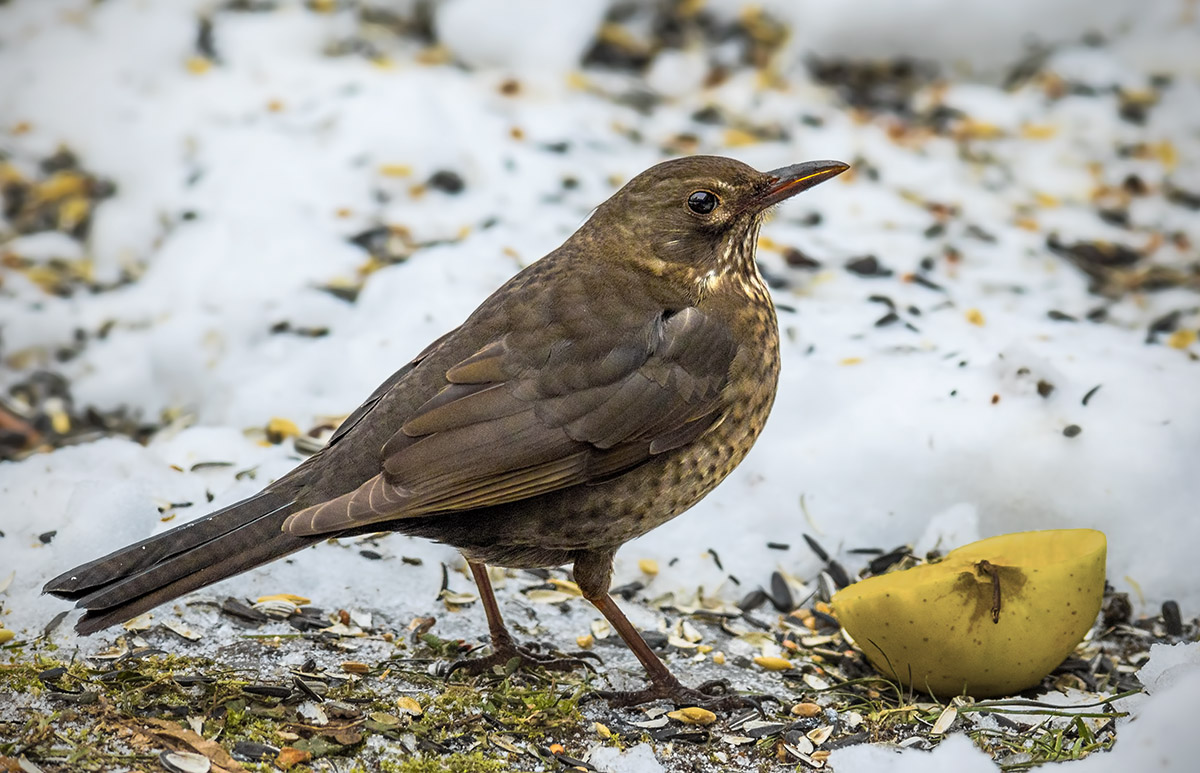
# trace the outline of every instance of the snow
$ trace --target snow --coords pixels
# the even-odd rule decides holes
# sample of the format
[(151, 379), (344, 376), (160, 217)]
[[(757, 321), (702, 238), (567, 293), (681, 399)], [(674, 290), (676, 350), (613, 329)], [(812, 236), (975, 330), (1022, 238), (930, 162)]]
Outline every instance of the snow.
[(839, 773), (871, 773), (884, 770), (897, 773), (993, 773), (999, 769), (984, 752), (975, 747), (966, 735), (952, 735), (931, 751), (897, 751), (878, 745), (865, 744), (834, 751), (830, 758), (830, 766)]
[(598, 747), (592, 753), (588, 761), (595, 769), (609, 773), (661, 773), (665, 770), (654, 755), (653, 749), (647, 744), (638, 744), (623, 750), (612, 747)]
[[(1077, 41), (1083, 31), (1106, 35), (1119, 30), (1139, 13), (1145, 14), (1145, 6), (1121, 0), (1060, 0), (1050, 5), (1033, 0), (1017, 0), (1002, 4), (973, 0), (953, 4), (942, 0), (915, 0), (899, 6), (886, 0), (852, 0), (837, 5), (835, 13), (822, 0), (771, 0), (761, 5), (790, 21), (796, 33), (794, 48), (800, 52), (828, 56), (843, 55), (886, 58), (903, 57), (932, 59), (971, 73), (993, 74), (1032, 49)], [(726, 6), (741, 6), (735, 2), (725, 2)]]
[[(1200, 740), (1195, 731), (1195, 718), (1200, 710), (1200, 669), (1193, 667), (1172, 686), (1146, 701), (1134, 720), (1121, 731), (1110, 754), (1095, 755), (1070, 766), (1071, 773), (1121, 773), (1128, 770), (1151, 771), (1191, 771), (1200, 752)], [(1194, 663), (1200, 645), (1193, 643), (1186, 646), (1192, 651)]]
[(1137, 674), (1149, 694), (1154, 695), (1177, 688), (1179, 684), (1200, 672), (1200, 645), (1179, 643), (1174, 645), (1152, 644), (1150, 650), (1150, 658)]
[[(788, 82), (774, 90), (745, 67), (705, 87), (706, 52), (699, 44), (658, 55), (643, 79), (580, 67), (609, 2), (510, 2), (498, 17), (476, 0), (439, 3), (434, 27), (456, 63), (419, 64), (416, 44), (382, 40), (383, 57), (326, 56), (325, 49), (367, 30), (347, 10), (318, 15), (293, 2), (270, 14), (217, 13), (217, 62), (204, 72), (189, 71), (198, 18), (212, 3), (53, 0), (0, 6), (0, 155), (28, 174), (62, 143), (118, 191), (97, 209), (86, 251), (101, 282), (135, 266), (141, 279), (109, 292), (50, 297), (20, 274), (0, 267), (0, 329), (5, 359), (19, 352), (67, 376), (77, 404), (193, 417), (143, 445), (115, 437), (0, 464), (0, 577), (16, 571), (1, 599), (5, 627), (32, 637), (67, 605), (38, 596), (41, 584), (65, 568), (245, 497), (299, 461), (289, 445), (264, 446), (245, 433), (279, 415), (305, 428), (351, 411), (382, 379), (463, 318), (501, 282), (564, 240), (617, 185), (658, 160), (682, 132), (695, 135), (697, 151), (734, 155), (764, 170), (815, 157), (854, 161), (857, 173), (788, 201), (763, 231), (762, 264), (790, 283), (776, 292), (784, 338), (782, 383), (771, 421), (748, 460), (695, 510), (622, 549), (613, 582), (643, 579), (636, 560), (654, 557), (662, 568), (646, 593), (696, 590), (734, 600), (777, 568), (808, 578), (821, 566), (801, 538), (812, 533), (853, 572), (862, 564), (848, 549), (909, 544), (945, 550), (982, 536), (1033, 528), (1096, 527), (1109, 536), (1109, 581), (1145, 614), (1173, 598), (1190, 618), (1200, 609), (1200, 519), (1198, 346), (1146, 345), (1148, 326), (1171, 310), (1182, 310), (1180, 329), (1200, 329), (1195, 293), (1182, 289), (1102, 300), (1079, 271), (1045, 249), (1046, 236), (1152, 246), (1157, 235), (1179, 233), (1200, 244), (1196, 212), (1164, 201), (1161, 184), (1200, 188), (1200, 76), (1186, 3), (1060, 2), (1046, 18), (1043, 3), (839, 3), (764, 3), (796, 32), (777, 66)], [(349, 597), (400, 623), (427, 611), (453, 549), (395, 535), (379, 545), (386, 557), (422, 557), (423, 567), (362, 559), (353, 545), (326, 545), (203, 591), (204, 598), (292, 592), (331, 603)], [(955, 67), (947, 83), (922, 89), (915, 103), (948, 105), (1002, 135), (961, 145), (946, 137), (902, 137), (888, 121), (858, 118), (802, 68), (804, 55), (923, 55)], [(1150, 693), (1112, 751), (1074, 766), (1114, 771), (1157, 755), (1165, 771), (1196, 757), (1196, 736), (1177, 723), (1196, 714), (1196, 645), (1155, 652), (1142, 672)], [(960, 736), (929, 752), (853, 747), (834, 754), (837, 771), (982, 770), (991, 763)], [(1003, 90), (991, 78), (1023, 55), (1032, 18), (1051, 51), (1047, 70), (1102, 92), (1050, 101), (1037, 87)], [(372, 271), (354, 305), (336, 299), (319, 286), (358, 278), (369, 258), (349, 237), (382, 223), (407, 232), (413, 256)], [(1155, 192), (1130, 202), (1131, 231), (1100, 221), (1091, 205), (1098, 185), (1118, 186), (1133, 173)], [(690, 117), (711, 104), (755, 125), (787, 128), (781, 139), (744, 144)], [(0, 242), (0, 252), (39, 261), (80, 256), (78, 243), (51, 232)], [(1118, 120), (1115, 88), (1142, 89), (1162, 73), (1174, 78), (1141, 126)], [(659, 770), (647, 745), (594, 752), (616, 771)], [(841, 265), (870, 253), (894, 275), (862, 279)], [(81, 329), (91, 336), (79, 357), (56, 363), (49, 354)], [(823, 263), (808, 274), (785, 266), (780, 247), (795, 247)], [(1154, 249), (1156, 262), (1184, 267), (1192, 252), (1169, 240)], [(440, 169), (460, 174), (465, 190), (452, 195), (424, 185)], [(940, 292), (901, 279), (932, 256)], [(933, 203), (957, 208), (942, 237), (928, 238)], [(614, 97), (648, 89), (665, 100), (645, 113)], [(581, 634), (594, 614), (581, 608), (554, 629), (564, 638)], [(330, 331), (317, 339), (268, 332), (282, 321)], [(445, 624), (475, 637), (483, 630), (476, 609)], [(868, 296), (888, 296), (904, 322), (876, 328), (887, 309)], [(1110, 46), (1079, 45), (1087, 26), (1107, 34)], [(6, 366), (0, 387), (20, 381), (29, 371)], [(633, 621), (653, 627), (656, 615), (635, 606)], [(715, 10), (734, 17), (743, 4), (724, 0)], [(1150, 150), (1118, 157), (1116, 149), (1141, 143)], [(1082, 320), (1103, 305), (1104, 323)], [(1081, 321), (1052, 321), (1052, 308)], [(76, 643), (64, 625), (54, 639)]]
[[(1191, 771), (1200, 751), (1200, 740), (1194, 731), (1194, 719), (1200, 709), (1200, 643), (1152, 645), (1150, 658), (1139, 672), (1139, 677), (1152, 697), (1141, 702), (1135, 717), (1122, 728), (1110, 753), (1092, 755), (1083, 760), (1061, 764), (1068, 773), (1121, 773), (1125, 771)], [(897, 773), (992, 773), (1001, 769), (964, 735), (952, 735), (931, 751), (895, 751), (884, 746), (867, 744), (835, 750), (830, 759), (831, 766), (839, 773), (872, 773), (877, 770)]]
[(487, 0), (447, 0), (437, 9), (436, 26), (439, 38), (465, 64), (478, 68), (494, 67), (529, 73), (544, 71), (559, 73), (577, 66), (599, 27), (608, 8), (609, 0), (577, 0), (569, 4), (547, 0), (514, 0), (506, 3), (502, 14), (493, 13), (495, 6)]

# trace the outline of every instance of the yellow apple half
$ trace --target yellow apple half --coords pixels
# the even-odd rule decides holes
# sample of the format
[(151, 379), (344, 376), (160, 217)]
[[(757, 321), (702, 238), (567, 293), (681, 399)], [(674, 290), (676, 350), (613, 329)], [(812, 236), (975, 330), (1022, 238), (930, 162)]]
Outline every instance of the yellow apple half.
[(832, 601), (839, 621), (879, 672), (906, 685), (942, 698), (965, 693), (978, 698), (1010, 694), (1035, 685), (1069, 655), (1094, 623), (1101, 605), (1105, 580), (1106, 538), (1102, 532), (1086, 529), (1019, 532), (982, 540), (951, 551), (943, 560), (857, 582), (836, 593)]

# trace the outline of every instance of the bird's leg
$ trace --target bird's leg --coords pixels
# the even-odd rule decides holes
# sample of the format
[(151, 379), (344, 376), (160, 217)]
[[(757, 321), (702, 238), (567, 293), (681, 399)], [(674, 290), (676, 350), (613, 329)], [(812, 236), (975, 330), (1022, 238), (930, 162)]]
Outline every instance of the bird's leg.
[(763, 700), (780, 701), (773, 696), (765, 695), (749, 696), (735, 695), (728, 693), (728, 684), (723, 680), (707, 682), (694, 689), (683, 685), (657, 656), (619, 608), (608, 592), (608, 585), (611, 575), (611, 553), (605, 559), (605, 567), (582, 566), (584, 559), (578, 559), (575, 566), (575, 577), (585, 598), (595, 605), (621, 637), (645, 669), (651, 684), (642, 690), (622, 691), (597, 691), (591, 695), (607, 700), (613, 707), (633, 706), (657, 700), (667, 700), (678, 706), (697, 706), (719, 710), (742, 708), (753, 708), (764, 714), (761, 704)]
[(650, 685), (644, 689), (627, 691), (597, 691), (592, 695), (607, 700), (612, 707), (633, 706), (657, 700), (667, 700), (678, 706), (697, 706), (719, 710), (742, 708), (753, 708), (762, 713), (761, 700), (766, 699), (778, 700), (770, 696), (745, 696), (729, 694), (727, 683), (722, 680), (705, 683), (694, 689), (683, 685), (654, 653), (606, 591), (595, 598), (588, 598), (601, 612), (630, 648), (648, 674)]
[(492, 647), (492, 654), (481, 658), (459, 661), (450, 665), (446, 673), (447, 678), (459, 670), (475, 676), (490, 671), (496, 666), (506, 666), (516, 658), (519, 667), (534, 666), (549, 670), (568, 671), (578, 667), (593, 668), (584, 658), (591, 658), (601, 661), (595, 653), (581, 652), (572, 656), (564, 657), (538, 653), (516, 644), (504, 624), (485, 565), (479, 562), (467, 560), (478, 589), (488, 623)]

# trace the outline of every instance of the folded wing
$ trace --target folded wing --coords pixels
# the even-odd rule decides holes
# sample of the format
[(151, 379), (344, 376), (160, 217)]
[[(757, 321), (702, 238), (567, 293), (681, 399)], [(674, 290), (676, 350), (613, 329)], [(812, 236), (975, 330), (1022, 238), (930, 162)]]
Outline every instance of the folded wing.
[(556, 341), (533, 363), (527, 350), (519, 357), (502, 337), (446, 371), (446, 386), (413, 414), (382, 448), (382, 471), (352, 492), (291, 515), (284, 529), (295, 536), (335, 533), (384, 521), (488, 507), (609, 479), (636, 467), (656, 455), (687, 444), (720, 421), (725, 409), (721, 398), (737, 348), (726, 325), (691, 307), (651, 317), (640, 328), (590, 336), (586, 347), (564, 338)]

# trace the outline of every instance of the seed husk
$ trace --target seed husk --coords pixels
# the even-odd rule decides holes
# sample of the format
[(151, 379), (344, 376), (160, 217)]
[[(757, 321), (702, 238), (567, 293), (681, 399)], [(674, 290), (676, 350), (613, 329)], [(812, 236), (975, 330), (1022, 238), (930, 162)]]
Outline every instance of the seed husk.
[(159, 760), (163, 767), (172, 773), (208, 773), (212, 767), (211, 761), (203, 755), (194, 753), (186, 752), (164, 751), (159, 756)]

